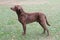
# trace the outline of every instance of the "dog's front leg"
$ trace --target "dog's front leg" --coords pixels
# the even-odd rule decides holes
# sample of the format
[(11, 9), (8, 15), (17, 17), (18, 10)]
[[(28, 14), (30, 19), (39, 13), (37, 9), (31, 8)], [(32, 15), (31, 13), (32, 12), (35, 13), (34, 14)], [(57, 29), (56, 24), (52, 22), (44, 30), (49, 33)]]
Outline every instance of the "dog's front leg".
[(24, 22), (22, 23), (23, 29), (24, 32), (21, 34), (25, 35), (26, 33), (26, 23)]

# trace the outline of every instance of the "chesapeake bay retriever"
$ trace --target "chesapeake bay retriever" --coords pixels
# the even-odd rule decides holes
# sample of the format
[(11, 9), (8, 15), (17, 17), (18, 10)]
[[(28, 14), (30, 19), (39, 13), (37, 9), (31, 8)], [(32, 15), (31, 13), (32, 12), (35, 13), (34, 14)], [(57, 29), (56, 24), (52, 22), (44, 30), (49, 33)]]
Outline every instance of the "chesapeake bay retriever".
[(44, 30), (43, 33), (45, 33), (45, 30), (49, 36), (49, 31), (47, 27), (46, 28), (46, 23), (49, 27), (51, 25), (49, 24), (45, 15), (46, 14), (40, 13), (42, 12), (37, 12), (29, 13), (25, 12), (21, 6), (20, 5), (16, 5), (13, 7), (11, 7), (11, 11), (12, 10), (16, 12), (18, 17), (18, 21), (22, 24), (23, 28), (23, 32), (24, 30), (23, 35), (27, 34), (26, 33), (26, 24), (32, 23), (33, 22), (37, 22), (41, 25)]

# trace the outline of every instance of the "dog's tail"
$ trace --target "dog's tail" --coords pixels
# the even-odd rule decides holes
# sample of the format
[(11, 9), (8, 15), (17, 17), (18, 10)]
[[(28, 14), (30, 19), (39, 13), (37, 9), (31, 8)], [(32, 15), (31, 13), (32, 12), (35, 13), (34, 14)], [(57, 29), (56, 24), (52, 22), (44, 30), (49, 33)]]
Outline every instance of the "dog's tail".
[(48, 22), (46, 16), (45, 19), (46, 17), (46, 22), (49, 27), (50, 25)]

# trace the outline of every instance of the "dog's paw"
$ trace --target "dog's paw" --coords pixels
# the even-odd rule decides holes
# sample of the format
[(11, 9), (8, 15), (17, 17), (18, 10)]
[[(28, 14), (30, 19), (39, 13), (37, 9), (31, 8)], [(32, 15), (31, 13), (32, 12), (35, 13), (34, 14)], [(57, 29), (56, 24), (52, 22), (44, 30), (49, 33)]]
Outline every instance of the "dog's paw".
[(23, 31), (22, 34), (22, 35), (26, 35)]

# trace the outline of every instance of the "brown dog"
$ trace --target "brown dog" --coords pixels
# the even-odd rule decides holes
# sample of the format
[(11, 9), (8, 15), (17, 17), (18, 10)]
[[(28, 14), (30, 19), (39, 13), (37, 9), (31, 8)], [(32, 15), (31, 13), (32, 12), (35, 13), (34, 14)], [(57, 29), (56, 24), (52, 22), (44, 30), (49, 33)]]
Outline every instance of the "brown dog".
[(26, 32), (26, 24), (34, 22), (38, 22), (42, 27), (44, 29), (44, 33), (43, 31), (44, 34), (46, 30), (49, 36), (49, 32), (46, 26), (46, 24), (50, 26), (47, 20), (45, 15), (43, 13), (37, 12), (31, 13), (27, 13), (23, 10), (21, 6), (17, 5), (15, 5), (15, 6), (10, 9), (14, 11), (17, 13), (19, 22), (22, 24), (24, 32), (23, 33), (25, 36)]

